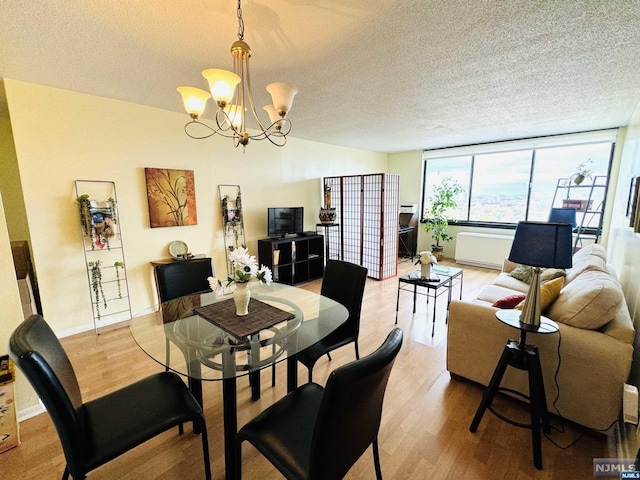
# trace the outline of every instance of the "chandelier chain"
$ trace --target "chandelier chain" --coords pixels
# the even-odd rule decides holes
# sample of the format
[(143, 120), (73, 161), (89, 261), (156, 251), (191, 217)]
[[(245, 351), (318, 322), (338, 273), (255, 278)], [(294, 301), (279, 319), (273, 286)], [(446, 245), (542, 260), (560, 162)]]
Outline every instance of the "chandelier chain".
[(238, 18), (238, 39), (242, 41), (244, 38), (244, 21), (242, 15), (241, 0), (238, 0), (237, 16)]

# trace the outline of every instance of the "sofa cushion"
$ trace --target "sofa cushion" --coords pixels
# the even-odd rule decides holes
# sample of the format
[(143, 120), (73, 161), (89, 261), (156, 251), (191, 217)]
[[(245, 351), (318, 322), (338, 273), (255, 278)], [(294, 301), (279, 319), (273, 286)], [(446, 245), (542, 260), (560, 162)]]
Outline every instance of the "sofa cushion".
[(489, 307), (490, 306), (497, 301), (508, 296), (523, 292), (518, 292), (511, 289), (506, 288), (502, 286), (494, 284), (488, 284), (483, 287), (478, 296), (476, 300), (487, 303)]
[[(512, 291), (511, 293), (507, 292), (503, 297), (506, 296), (513, 293), (526, 293), (529, 289), (529, 285), (511, 276), (507, 273), (503, 273), (505, 272), (499, 274), (497, 278), (494, 280), (493, 284), (504, 288)], [(498, 299), (502, 297), (498, 297), (494, 301)]]
[(546, 311), (545, 315), (553, 320), (579, 328), (595, 330), (600, 328), (615, 317), (623, 302), (623, 292), (618, 282), (607, 273), (599, 270), (588, 270), (583, 272), (564, 287), (557, 298)]
[[(551, 305), (558, 297), (564, 285), (564, 277), (560, 277), (545, 283), (540, 286), (540, 300), (541, 310), (543, 311)], [(522, 310), (524, 306), (524, 300), (516, 306), (516, 309)]]
[(597, 244), (592, 244), (582, 248), (573, 255), (572, 260), (572, 268), (568, 269), (566, 273), (566, 283), (569, 284), (576, 278), (585, 271), (594, 270), (606, 271), (606, 254), (603, 247)]
[(522, 293), (523, 294), (514, 294), (500, 299), (493, 303), (492, 306), (497, 308), (504, 309), (512, 309), (526, 298), (526, 294)]

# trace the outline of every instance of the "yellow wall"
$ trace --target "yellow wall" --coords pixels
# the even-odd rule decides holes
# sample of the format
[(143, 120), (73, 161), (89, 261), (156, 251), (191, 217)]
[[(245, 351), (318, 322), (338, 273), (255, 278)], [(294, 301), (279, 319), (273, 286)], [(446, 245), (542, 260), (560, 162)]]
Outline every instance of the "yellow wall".
[(14, 241), (21, 240), (29, 240), (29, 236), (27, 224), (24, 220), (26, 214), (19, 174), (10, 121), (8, 118), (0, 118), (0, 171), (3, 173), (0, 176), (0, 190), (3, 194), (4, 200), (4, 204), (10, 240)]
[[(251, 142), (244, 153), (233, 147), (231, 140), (220, 138), (199, 141), (188, 138), (182, 131), (188, 117), (174, 112), (12, 80), (4, 79), (11, 125), (0, 124), (1, 130), (12, 130), (33, 254), (38, 277), (44, 316), (59, 336), (92, 329), (93, 323), (74, 187), (74, 180), (110, 180), (116, 184), (132, 308), (136, 312), (156, 303), (150, 261), (168, 257), (167, 245), (174, 240), (184, 240), (193, 254), (203, 253), (213, 257), (216, 271), (220, 276), (227, 275), (218, 194), (218, 184), (239, 184), (242, 190), (245, 226), (248, 248), (256, 254), (256, 241), (266, 236), (266, 209), (270, 206), (305, 206), (305, 229), (314, 231), (321, 202), (321, 176), (383, 172), (387, 171), (387, 154), (339, 147), (291, 138), (283, 149), (266, 142)], [(186, 227), (149, 228), (144, 167), (189, 169), (195, 172), (198, 225)], [(5, 327), (12, 328), (20, 321), (21, 315), (15, 314)], [(9, 141), (3, 139), (0, 149), (4, 156)], [(0, 184), (1, 191), (14, 191)], [(23, 213), (21, 220), (26, 230)]]

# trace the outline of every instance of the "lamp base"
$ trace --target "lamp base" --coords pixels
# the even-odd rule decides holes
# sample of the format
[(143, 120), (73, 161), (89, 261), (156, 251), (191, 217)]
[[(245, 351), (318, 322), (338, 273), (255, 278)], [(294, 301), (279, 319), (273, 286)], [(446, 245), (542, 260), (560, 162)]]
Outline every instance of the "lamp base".
[(540, 296), (540, 267), (533, 267), (533, 272), (528, 293), (520, 317), (520, 323), (536, 328), (540, 326), (541, 309)]

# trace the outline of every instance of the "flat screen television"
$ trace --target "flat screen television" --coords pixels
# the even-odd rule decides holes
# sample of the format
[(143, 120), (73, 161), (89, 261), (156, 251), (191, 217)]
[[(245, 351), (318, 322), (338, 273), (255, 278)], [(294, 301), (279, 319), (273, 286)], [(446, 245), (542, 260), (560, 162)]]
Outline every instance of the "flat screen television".
[(303, 217), (304, 207), (275, 207), (271, 208), (268, 208), (268, 237), (283, 237), (289, 234), (298, 234), (304, 231)]

